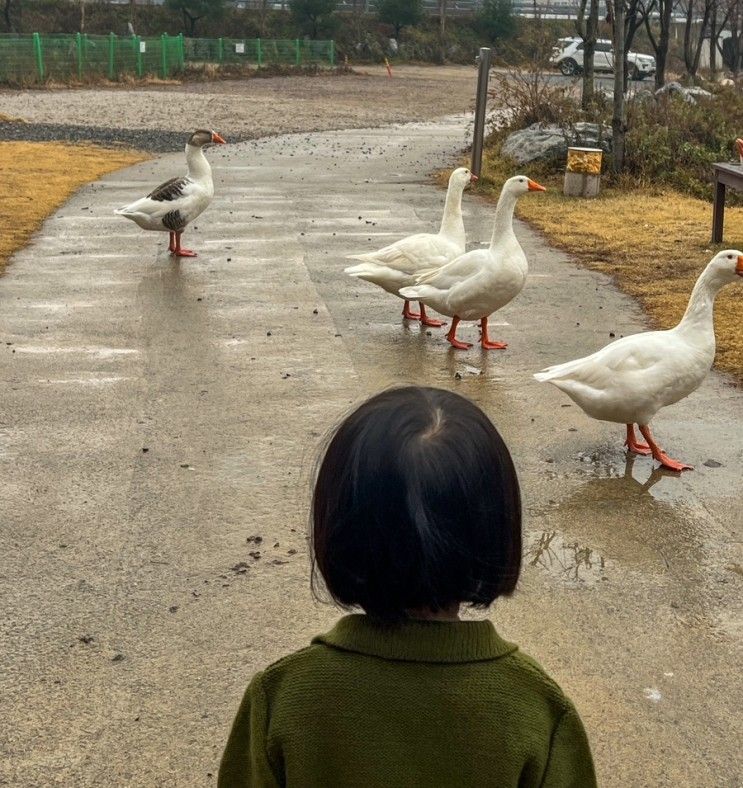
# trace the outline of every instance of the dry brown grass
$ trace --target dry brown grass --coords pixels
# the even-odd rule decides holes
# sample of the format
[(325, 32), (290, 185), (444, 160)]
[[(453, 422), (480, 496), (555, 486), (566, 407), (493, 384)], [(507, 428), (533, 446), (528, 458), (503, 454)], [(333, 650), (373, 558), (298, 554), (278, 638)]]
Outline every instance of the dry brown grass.
[[(521, 199), (516, 214), (543, 233), (550, 244), (567, 251), (588, 268), (610, 275), (621, 290), (639, 299), (655, 327), (670, 328), (683, 316), (696, 277), (719, 248), (743, 248), (743, 208), (727, 208), (725, 219), (725, 244), (714, 248), (710, 243), (712, 207), (710, 203), (671, 191), (657, 191), (629, 186), (603, 188), (600, 197), (591, 201), (563, 197), (561, 178), (540, 179), (549, 191), (535, 199)], [(715, 309), (717, 344), (716, 367), (743, 379), (743, 333), (740, 329), (743, 312), (743, 292), (741, 287), (729, 286), (718, 297)], [(485, 162), (478, 190), (496, 199), (503, 180), (513, 174), (512, 167), (492, 156)]]
[(95, 146), (73, 145), (53, 143), (4, 142), (0, 144), (0, 171), (3, 177), (0, 181), (0, 273), (12, 253), (26, 244), (30, 236), (40, 227), (43, 220), (82, 186), (110, 172), (143, 160), (148, 156), (136, 151), (109, 150)]

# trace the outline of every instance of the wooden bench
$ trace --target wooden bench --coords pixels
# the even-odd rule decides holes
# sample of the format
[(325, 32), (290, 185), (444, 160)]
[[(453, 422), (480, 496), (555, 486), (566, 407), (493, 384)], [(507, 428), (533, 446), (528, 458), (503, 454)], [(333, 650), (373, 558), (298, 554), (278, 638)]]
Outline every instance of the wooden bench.
[(743, 166), (736, 165), (731, 163), (714, 163), (713, 167), (715, 179), (715, 189), (713, 207), (712, 232), (712, 244), (722, 243), (723, 233), (726, 186), (743, 192)]

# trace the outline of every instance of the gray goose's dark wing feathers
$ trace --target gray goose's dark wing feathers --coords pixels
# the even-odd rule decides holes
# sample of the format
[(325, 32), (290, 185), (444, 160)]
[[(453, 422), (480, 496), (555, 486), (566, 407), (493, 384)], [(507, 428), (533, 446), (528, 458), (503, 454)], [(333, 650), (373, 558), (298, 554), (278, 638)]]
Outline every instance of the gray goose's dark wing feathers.
[(190, 181), (186, 175), (172, 178), (155, 188), (147, 197), (155, 201), (172, 201), (183, 195), (184, 189)]

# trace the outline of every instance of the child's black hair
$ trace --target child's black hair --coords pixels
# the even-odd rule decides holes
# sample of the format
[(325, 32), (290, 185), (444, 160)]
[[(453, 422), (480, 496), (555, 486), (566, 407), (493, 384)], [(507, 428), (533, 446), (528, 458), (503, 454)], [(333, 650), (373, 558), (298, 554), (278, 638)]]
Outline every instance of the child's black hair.
[(379, 621), (392, 622), (406, 618), (406, 611), (426, 609), (437, 612), (462, 602), (485, 608), (499, 596), (511, 594), (517, 584), (521, 561), (521, 507), (518, 480), (509, 451), (490, 419), (475, 405), (463, 397), (444, 390), (422, 387), (405, 387), (385, 391), (368, 400), (342, 422), (331, 439), (318, 471), (312, 505), (312, 557), (332, 598), (344, 607), (358, 606)]

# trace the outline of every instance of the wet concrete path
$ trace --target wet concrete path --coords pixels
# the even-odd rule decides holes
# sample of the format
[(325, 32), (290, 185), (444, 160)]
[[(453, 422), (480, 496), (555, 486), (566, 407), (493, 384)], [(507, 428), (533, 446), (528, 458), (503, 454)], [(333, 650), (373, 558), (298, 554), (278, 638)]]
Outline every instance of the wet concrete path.
[[(202, 254), (194, 260), (170, 261), (162, 238), (111, 216), (111, 209), (182, 169), (181, 155), (137, 165), (84, 190), (49, 220), (31, 246), (17, 255), (0, 283), (0, 511), (2, 620), (0, 780), (16, 785), (214, 785), (218, 758), (241, 693), (252, 672), (329, 626), (338, 614), (310, 599), (305, 531), (309, 477), (322, 434), (355, 402), (384, 386), (410, 381), (449, 387), (477, 400), (497, 423), (514, 452), (524, 489), (528, 545), (521, 591), (491, 612), (498, 629), (542, 662), (575, 700), (589, 729), (603, 786), (738, 786), (741, 772), (741, 648), (743, 396), (728, 380), (713, 374), (699, 393), (658, 417), (655, 430), (670, 452), (698, 466), (681, 477), (654, 471), (650, 459), (626, 460), (621, 429), (589, 420), (556, 389), (533, 382), (532, 372), (643, 328), (641, 313), (602, 276), (579, 270), (522, 225), (517, 229), (532, 267), (527, 289), (494, 322), (493, 336), (511, 343), (507, 353), (451, 352), (440, 333), (400, 324), (398, 302), (370, 285), (343, 277), (344, 256), (437, 223), (444, 197), (426, 178), (431, 169), (450, 165), (464, 140), (465, 122), (460, 119), (437, 124), (275, 138), (212, 151), (218, 197), (187, 239)], [(464, 196), (470, 246), (489, 239), (493, 206), (468, 194)]]

